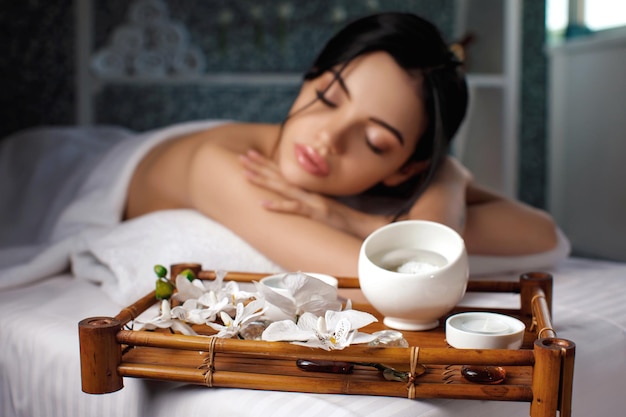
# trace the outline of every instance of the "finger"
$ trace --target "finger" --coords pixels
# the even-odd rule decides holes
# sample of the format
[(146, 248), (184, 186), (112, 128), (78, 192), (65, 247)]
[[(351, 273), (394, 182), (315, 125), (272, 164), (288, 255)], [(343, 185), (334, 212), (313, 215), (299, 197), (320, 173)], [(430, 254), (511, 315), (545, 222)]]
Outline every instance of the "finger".
[(308, 193), (298, 187), (292, 185), (283, 180), (282, 177), (271, 177), (265, 176), (254, 171), (245, 170), (244, 174), (249, 181), (255, 185), (276, 193), (288, 199), (307, 199)]
[(279, 172), (277, 167), (273, 163), (256, 160), (251, 158), (247, 155), (240, 155), (239, 159), (244, 168), (261, 176), (273, 178), (277, 178), (281, 176), (280, 172)]
[(307, 208), (307, 206), (296, 200), (282, 200), (278, 201), (274, 200), (265, 200), (260, 203), (266, 209), (275, 212), (290, 214), (294, 214), (308, 217), (309, 215)]
[(255, 150), (247, 150), (246, 156), (250, 162), (260, 167), (264, 167), (278, 172), (278, 167), (276, 163)]

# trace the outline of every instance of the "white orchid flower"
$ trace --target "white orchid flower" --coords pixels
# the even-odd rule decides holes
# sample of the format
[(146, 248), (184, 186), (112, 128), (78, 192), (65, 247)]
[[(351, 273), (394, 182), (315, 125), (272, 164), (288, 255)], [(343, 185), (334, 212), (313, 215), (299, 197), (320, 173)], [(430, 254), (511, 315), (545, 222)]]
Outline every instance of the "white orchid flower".
[(227, 307), (228, 303), (228, 299), (223, 299), (219, 302), (215, 298), (215, 302), (207, 305), (198, 300), (193, 299), (189, 299), (180, 306), (174, 307), (172, 310), (172, 315), (180, 320), (190, 323), (197, 324), (204, 324), (215, 321), (217, 315)]
[(259, 299), (249, 302), (246, 306), (242, 303), (238, 303), (236, 307), (236, 313), (234, 318), (222, 311), (220, 315), (223, 325), (217, 323), (207, 322), (207, 325), (218, 331), (216, 336), (229, 338), (237, 335), (245, 326), (259, 317), (264, 313), (267, 307), (264, 299)]
[(357, 331), (358, 329), (378, 320), (371, 314), (354, 310), (335, 311), (329, 310), (322, 318), (308, 312), (303, 313), (297, 324), (292, 321), (287, 320), (271, 323), (262, 334), (262, 340), (269, 341), (287, 341), (297, 344), (310, 347), (317, 347), (327, 350), (340, 350), (352, 344), (368, 343), (376, 338), (375, 336)]
[(183, 322), (173, 315), (169, 300), (162, 300), (161, 304), (160, 315), (150, 320), (145, 321), (137, 320), (138, 324), (143, 326), (144, 329), (151, 330), (158, 328), (164, 329), (165, 328), (171, 328), (174, 330), (186, 335), (197, 335), (197, 333), (187, 324)]
[(296, 321), (299, 316), (306, 312), (312, 313), (316, 315), (322, 315), (329, 310), (341, 310), (341, 303), (337, 299), (337, 289), (333, 286), (313, 277), (307, 275), (301, 272), (295, 273), (287, 273), (283, 276), (282, 281), (283, 287), (286, 291), (288, 295), (284, 295), (261, 283), (255, 282), (256, 289), (265, 298), (267, 302), (275, 306), (282, 311), (289, 317)]
[(239, 285), (234, 281), (228, 281), (217, 294), (220, 297), (224, 297), (229, 299), (230, 303), (234, 306), (241, 302), (245, 303), (247, 301), (253, 298), (259, 298), (256, 292), (252, 292), (240, 290)]
[(236, 282), (230, 281), (224, 284), (224, 279), (228, 272), (221, 270), (215, 270), (215, 279), (211, 281), (208, 281), (204, 284), (206, 288), (206, 291), (212, 291), (220, 298), (226, 294), (230, 294), (233, 290), (233, 287), (237, 287)]
[[(216, 278), (210, 281), (194, 280), (189, 284), (185, 282), (181, 280), (182, 290), (184, 299), (194, 298), (199, 300), (203, 304), (208, 307), (217, 303), (216, 299), (220, 300), (227, 298), (229, 303), (232, 307), (231, 311), (235, 312), (235, 307), (238, 302), (244, 302), (255, 297), (255, 293), (240, 290), (238, 283), (234, 281), (223, 282), (227, 272), (219, 270), (215, 272)], [(196, 286), (200, 291), (190, 288), (190, 284)], [(177, 277), (176, 283), (179, 293), (181, 290), (178, 286), (179, 282)], [(185, 301), (180, 297), (176, 297), (182, 301)]]
[(203, 284), (202, 280), (196, 279), (189, 281), (186, 276), (182, 275), (177, 275), (175, 282), (177, 292), (174, 294), (174, 298), (182, 302), (186, 301), (190, 299), (197, 299), (201, 297), (207, 290)]

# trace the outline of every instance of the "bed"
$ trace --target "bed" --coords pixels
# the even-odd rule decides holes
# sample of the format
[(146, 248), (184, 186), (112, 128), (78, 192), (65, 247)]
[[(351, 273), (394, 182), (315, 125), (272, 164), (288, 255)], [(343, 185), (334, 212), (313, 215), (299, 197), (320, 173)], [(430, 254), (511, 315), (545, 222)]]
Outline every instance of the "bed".
[[(329, 395), (212, 388), (126, 378), (123, 390), (103, 395), (84, 394), (81, 389), (77, 323), (91, 316), (112, 316), (153, 288), (154, 278), (151, 269), (155, 263), (200, 262), (204, 268), (274, 273), (281, 269), (226, 229), (190, 210), (175, 210), (153, 214), (119, 224), (123, 190), (133, 165), (149, 147), (169, 137), (213, 125), (216, 121), (202, 121), (178, 125), (139, 135), (117, 127), (75, 128), (46, 128), (23, 132), (0, 142), (0, 189), (5, 197), (1, 205), (0, 297), (0, 414), (4, 416), (126, 416), (205, 415), (400, 416), (476, 416), (493, 415), (528, 416), (528, 403), (437, 399), (421, 400), (367, 396)], [(513, 268), (510, 259), (473, 258), (471, 279), (492, 280), (517, 280), (524, 267), (538, 267), (554, 276), (553, 322), (558, 336), (577, 343), (573, 395), (573, 416), (621, 416), (626, 402), (620, 382), (626, 371), (626, 317), (625, 288), (626, 264), (566, 256), (569, 250), (565, 242), (545, 260), (540, 257), (519, 259)], [(489, 295), (469, 293), (461, 303), (485, 307), (515, 304), (513, 295)]]

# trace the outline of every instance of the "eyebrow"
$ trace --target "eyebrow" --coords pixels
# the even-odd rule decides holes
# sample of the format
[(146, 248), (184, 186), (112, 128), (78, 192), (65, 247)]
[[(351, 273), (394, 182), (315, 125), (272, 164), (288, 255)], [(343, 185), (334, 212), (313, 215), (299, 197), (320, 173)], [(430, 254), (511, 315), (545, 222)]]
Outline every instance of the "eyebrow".
[[(398, 140), (401, 145), (405, 145), (405, 141), (399, 130), (395, 128), (386, 122), (380, 119), (374, 117), (370, 117), (371, 121), (385, 128), (390, 131), (393, 135)], [(348, 89), (341, 74), (341, 70), (339, 71), (332, 71), (335, 77), (334, 78), (339, 84), (349, 98), (351, 97)]]
[(399, 130), (390, 125), (386, 122), (377, 118), (371, 117), (370, 116), (370, 120), (375, 123), (385, 128), (391, 132), (397, 139), (402, 146), (405, 142), (403, 137)]
[(334, 80), (338, 82), (341, 88), (346, 94), (349, 98), (351, 97), (350, 93), (348, 89), (342, 76), (342, 71), (345, 67), (345, 65), (338, 71), (331, 69), (331, 73), (332, 71), (334, 75)]

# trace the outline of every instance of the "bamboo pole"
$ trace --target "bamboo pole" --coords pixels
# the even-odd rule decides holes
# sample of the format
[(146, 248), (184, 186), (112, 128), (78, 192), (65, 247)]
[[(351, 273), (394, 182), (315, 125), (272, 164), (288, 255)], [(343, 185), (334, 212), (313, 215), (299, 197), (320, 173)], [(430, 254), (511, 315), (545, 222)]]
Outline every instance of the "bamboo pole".
[[(520, 293), (520, 282), (505, 282), (483, 281), (474, 280), (468, 282), (467, 291), (473, 292)], [(255, 281), (259, 281), (263, 278), (273, 273), (261, 273), (247, 272), (229, 271), (224, 279), (244, 283), (249, 283)], [(338, 288), (355, 289), (361, 288), (357, 277), (334, 276), (338, 279)], [(205, 280), (212, 280), (216, 278), (216, 272), (207, 270), (202, 270), (197, 273), (197, 278)]]
[(117, 368), (122, 358), (121, 347), (116, 340), (116, 335), (121, 327), (120, 321), (107, 317), (94, 317), (80, 321), (78, 325), (79, 329), (80, 359), (81, 367), (82, 389), (85, 393), (95, 394), (110, 393), (123, 388), (123, 378), (118, 374)]
[(551, 319), (550, 312), (543, 290), (540, 288), (535, 288), (535, 295), (533, 296), (531, 305), (533, 318), (535, 319), (537, 328), (537, 339), (546, 338), (556, 338), (556, 332), (554, 331)]
[(575, 352), (575, 343), (564, 339), (558, 339), (561, 345), (562, 361), (561, 386), (560, 389), (560, 417), (571, 417), (572, 411), (572, 398), (574, 374)]
[[(354, 379), (347, 375), (342, 377), (324, 378), (307, 376), (283, 375), (262, 374), (224, 371), (214, 372), (207, 378), (207, 370), (183, 368), (174, 366), (158, 366), (147, 364), (136, 364), (122, 363), (118, 369), (122, 376), (157, 379), (165, 379), (173, 381), (216, 387), (254, 389), (332, 394), (375, 395), (383, 396), (408, 397), (406, 383), (391, 381), (378, 381)], [(529, 386), (491, 386), (463, 384), (423, 383), (416, 384), (415, 398), (445, 398), (487, 400), (524, 401), (529, 402), (532, 398), (532, 392)]]
[(129, 322), (137, 317), (156, 302), (155, 290), (141, 298), (131, 305), (121, 310), (114, 319), (119, 321), (121, 326), (125, 325)]
[(548, 316), (551, 317), (552, 301), (552, 293), (553, 279), (551, 274), (540, 272), (531, 272), (520, 275), (520, 286), (521, 306), (520, 311), (523, 317), (531, 318), (533, 313), (533, 308), (532, 306), (534, 297), (539, 294), (538, 289), (542, 290), (547, 307)]
[[(535, 341), (535, 348), (539, 347), (541, 354), (536, 356), (536, 360), (535, 371), (533, 375), (533, 390), (538, 403), (536, 405), (534, 400), (531, 407), (540, 410), (538, 416), (543, 417), (543, 413), (547, 413), (546, 409), (551, 413), (556, 401), (556, 408), (560, 411), (559, 417), (571, 417), (571, 411), (575, 350), (575, 343), (565, 339), (557, 338), (545, 338)], [(545, 376), (545, 372), (550, 372), (551, 377), (549, 386), (546, 381), (536, 381), (537, 374)], [(550, 361), (549, 367), (542, 371), (542, 368), (546, 361)], [(542, 401), (542, 398), (550, 397), (550, 401)], [(558, 370), (553, 369), (558, 365)], [(552, 416), (556, 414), (544, 414)], [(559, 378), (554, 378), (557, 374)], [(535, 387), (536, 382), (538, 386)]]
[[(517, 350), (513, 351), (496, 349), (492, 350), (478, 350), (443, 348), (426, 348), (420, 348), (419, 357), (419, 363), (440, 364), (449, 364), (488, 365), (495, 363), (502, 365), (530, 365), (533, 361), (533, 352), (529, 350)], [(279, 358), (329, 360), (329, 353), (322, 349), (306, 347), (283, 342), (272, 342), (218, 338), (214, 343), (213, 351), (217, 353), (224, 353), (254, 355), (259, 358)], [(142, 332), (122, 330), (117, 333), (117, 342), (129, 345), (201, 351), (210, 351), (212, 337), (202, 336), (191, 336), (153, 332)], [(386, 348), (354, 345), (342, 350), (332, 351), (333, 360), (353, 362), (371, 362), (374, 358), (378, 361), (384, 363), (395, 363), (410, 364), (411, 348)]]
[(535, 363), (533, 371), (533, 380), (532, 384), (533, 398), (531, 405), (531, 417), (556, 417), (558, 409), (562, 411), (560, 417), (568, 417), (571, 412), (571, 396), (573, 377), (573, 363), (575, 348), (575, 344), (565, 339), (551, 338), (545, 338), (536, 340), (534, 345)]
[[(256, 273), (248, 272), (228, 271), (225, 279), (227, 280), (245, 283), (249, 283), (255, 281), (259, 281), (266, 276), (273, 275), (273, 273)], [(358, 278), (354, 277), (348, 277), (334, 276), (338, 281), (338, 288), (360, 288)], [(199, 279), (212, 280), (216, 278), (216, 273), (213, 271), (208, 271), (204, 270), (199, 272), (197, 276)]]

